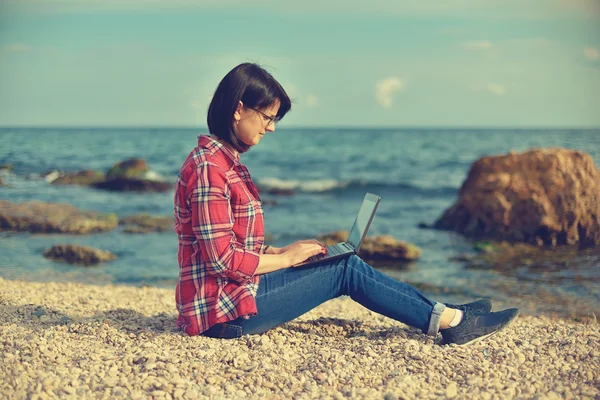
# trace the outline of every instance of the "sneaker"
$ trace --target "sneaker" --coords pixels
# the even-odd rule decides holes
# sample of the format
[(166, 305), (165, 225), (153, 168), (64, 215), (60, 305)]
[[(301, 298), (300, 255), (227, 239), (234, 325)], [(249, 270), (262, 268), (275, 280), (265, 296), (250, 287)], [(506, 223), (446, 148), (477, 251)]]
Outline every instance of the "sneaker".
[(445, 304), (448, 308), (458, 309), (465, 312), (469, 309), (473, 311), (487, 312), (491, 312), (492, 306), (490, 299), (480, 299), (470, 303), (458, 305), (450, 304)]
[(518, 314), (518, 309), (514, 308), (496, 312), (485, 312), (468, 310), (464, 313), (462, 321), (455, 327), (440, 330), (445, 344), (449, 344), (454, 343), (458, 345), (464, 345), (474, 343), (490, 336), (498, 332), (507, 326)]

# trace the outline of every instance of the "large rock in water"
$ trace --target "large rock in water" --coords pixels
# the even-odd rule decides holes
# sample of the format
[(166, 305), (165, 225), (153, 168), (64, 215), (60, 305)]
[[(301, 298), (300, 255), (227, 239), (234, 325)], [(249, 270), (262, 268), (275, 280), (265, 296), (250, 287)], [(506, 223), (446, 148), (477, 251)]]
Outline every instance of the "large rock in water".
[(56, 245), (51, 248), (44, 251), (44, 257), (58, 261), (89, 266), (103, 262), (117, 259), (116, 255), (104, 250), (97, 249), (87, 246), (67, 244), (68, 245)]
[[(421, 254), (420, 248), (413, 244), (398, 240), (389, 235), (382, 235), (380, 236), (367, 236), (360, 248), (359, 255), (366, 260), (373, 261), (412, 261), (418, 259)], [(322, 235), (316, 238), (327, 246), (346, 241), (348, 239), (349, 231), (338, 231)]]
[(142, 178), (145, 173), (149, 171), (148, 163), (145, 160), (137, 158), (133, 158), (118, 163), (113, 166), (109, 170), (106, 175), (107, 180), (119, 178)]
[(0, 231), (16, 231), (38, 233), (61, 233), (84, 234), (114, 230), (118, 224), (118, 217), (114, 214), (104, 214), (81, 211), (69, 204), (51, 203), (32, 201), (19, 204), (0, 200)]
[(547, 149), (534, 149), (523, 153), (481, 158), (473, 164), (459, 192), (459, 200), (435, 222), (434, 228), (455, 231), (472, 238), (523, 242), (541, 246), (574, 245), (589, 247), (600, 244), (600, 172), (589, 155), (583, 152), (557, 148)]
[(77, 172), (65, 173), (64, 175), (60, 176), (56, 179), (51, 181), (51, 184), (58, 185), (80, 185), (85, 186), (100, 182), (104, 180), (104, 175), (102, 172), (90, 170), (84, 170)]
[(166, 192), (174, 189), (175, 185), (169, 182), (160, 181), (144, 179), (117, 178), (92, 184), (91, 186), (95, 188), (111, 191), (123, 191), (146, 192)]
[(45, 180), (55, 185), (74, 185), (89, 186), (98, 189), (113, 191), (158, 192), (165, 192), (174, 190), (174, 184), (163, 180), (159, 175), (154, 172), (149, 170), (147, 162), (143, 159), (133, 158), (118, 163), (111, 167), (105, 176), (102, 172), (90, 170), (86, 170), (66, 173), (61, 171), (56, 170), (48, 171), (41, 175)]
[(157, 180), (154, 175), (149, 170), (147, 162), (143, 159), (133, 158), (118, 163), (110, 168), (106, 175), (106, 180), (92, 183), (91, 186), (100, 189), (112, 191), (158, 192), (165, 192), (174, 190), (174, 184), (161, 180)]

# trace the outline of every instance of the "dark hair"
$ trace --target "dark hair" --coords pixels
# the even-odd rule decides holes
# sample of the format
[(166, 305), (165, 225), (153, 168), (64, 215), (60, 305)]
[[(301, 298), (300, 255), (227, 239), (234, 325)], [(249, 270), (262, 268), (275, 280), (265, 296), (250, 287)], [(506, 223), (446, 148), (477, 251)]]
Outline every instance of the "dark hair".
[(230, 144), (240, 153), (246, 152), (250, 147), (238, 139), (233, 128), (233, 117), (240, 100), (247, 107), (262, 109), (270, 106), (279, 101), (280, 105), (275, 121), (280, 121), (291, 108), (291, 101), (284, 89), (270, 74), (257, 64), (249, 63), (243, 63), (232, 69), (220, 82), (214, 94), (208, 109), (207, 121), (209, 132)]

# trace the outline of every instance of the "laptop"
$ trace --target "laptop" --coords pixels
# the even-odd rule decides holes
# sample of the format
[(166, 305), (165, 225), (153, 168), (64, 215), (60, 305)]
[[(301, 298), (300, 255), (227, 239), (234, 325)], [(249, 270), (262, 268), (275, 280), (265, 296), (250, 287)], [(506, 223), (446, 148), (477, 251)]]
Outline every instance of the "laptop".
[(358, 214), (350, 231), (347, 241), (326, 247), (328, 254), (319, 254), (308, 259), (301, 263), (294, 265), (295, 267), (312, 265), (322, 263), (341, 258), (347, 257), (353, 254), (357, 254), (365, 238), (371, 223), (373, 219), (380, 201), (381, 197), (375, 194), (367, 193), (358, 212)]

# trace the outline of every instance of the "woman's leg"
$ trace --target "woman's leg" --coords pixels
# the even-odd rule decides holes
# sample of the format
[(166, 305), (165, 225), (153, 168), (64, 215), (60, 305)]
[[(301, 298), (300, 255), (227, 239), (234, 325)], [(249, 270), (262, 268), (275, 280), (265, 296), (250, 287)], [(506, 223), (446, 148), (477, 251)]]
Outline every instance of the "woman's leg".
[(389, 277), (376, 270), (355, 255), (346, 259), (338, 260), (328, 264), (296, 268), (290, 268), (262, 275), (256, 297), (258, 314), (248, 319), (239, 318), (228, 323), (241, 326), (244, 334), (261, 333), (300, 316), (326, 301), (347, 294), (354, 300), (371, 310), (420, 329), (431, 335), (436, 335), (439, 328), (439, 318), (446, 305), (429, 300), (413, 287)]

